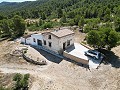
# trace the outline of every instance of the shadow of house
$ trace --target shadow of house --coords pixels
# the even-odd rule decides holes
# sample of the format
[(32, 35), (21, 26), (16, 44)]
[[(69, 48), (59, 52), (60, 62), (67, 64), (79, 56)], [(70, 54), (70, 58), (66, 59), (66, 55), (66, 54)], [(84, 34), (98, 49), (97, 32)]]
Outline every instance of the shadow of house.
[(75, 49), (75, 46), (74, 45), (70, 46), (69, 48), (67, 48), (66, 52), (68, 52), (68, 53)]
[[(77, 65), (85, 68), (89, 68), (89, 66), (75, 61), (70, 59), (63, 56), (63, 58), (58, 57), (52, 54), (40, 49), (36, 47), (32, 46), (34, 49), (35, 49), (48, 60), (55, 63), (59, 64), (63, 59), (69, 62), (73, 63)], [(70, 49), (74, 49), (74, 45), (73, 48)]]
[(59, 64), (63, 59), (63, 58), (58, 57), (50, 53), (40, 49), (36, 47), (31, 46), (35, 49), (48, 60), (55, 63)]
[(111, 64), (111, 66), (116, 68), (120, 68), (120, 57), (116, 56), (114, 52), (105, 50), (106, 49), (100, 49), (102, 50), (97, 50), (99, 51), (105, 55), (106, 56), (104, 60), (103, 59), (103, 63), (106, 64), (104, 65)]

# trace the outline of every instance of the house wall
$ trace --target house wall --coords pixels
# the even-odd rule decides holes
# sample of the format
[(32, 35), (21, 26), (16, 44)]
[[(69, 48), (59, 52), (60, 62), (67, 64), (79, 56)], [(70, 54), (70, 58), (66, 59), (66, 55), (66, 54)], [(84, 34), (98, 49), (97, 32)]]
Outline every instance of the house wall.
[[(63, 43), (65, 43), (66, 42), (65, 48), (66, 47), (67, 48), (74, 44), (74, 34), (73, 34), (60, 38), (59, 42), (59, 46), (62, 51), (63, 49)], [(70, 40), (70, 45), (68, 47), (67, 45), (67, 41)]]
[[(65, 45), (66, 48), (74, 44), (74, 34), (73, 34), (59, 38), (54, 35), (50, 33), (47, 33), (43, 34), (34, 34), (30, 36), (32, 37), (28, 37), (26, 40), (26, 44), (29, 44), (37, 46), (38, 44), (37, 38), (38, 39), (42, 41), (42, 46), (46, 48), (47, 49), (51, 50), (57, 53), (63, 53), (63, 43), (66, 42), (66, 47)], [(67, 46), (67, 41), (70, 40), (70, 44), (71, 45)], [(21, 41), (24, 42), (25, 42), (25, 38), (22, 38)], [(50, 48), (49, 43), (50, 41), (52, 43)], [(44, 41), (43, 40), (47, 41), (46, 42), (46, 45), (44, 45)], [(51, 39), (47, 38), (50, 36), (48, 35), (51, 35)], [(33, 39), (33, 37), (35, 39), (35, 43)]]
[(27, 44), (31, 44), (31, 37), (25, 38), (21, 37), (21, 43)]
[[(32, 36), (31, 34), (31, 38), (30, 42), (31, 40), (31, 45), (33, 45), (37, 46), (38, 44), (37, 39), (41, 40), (43, 45), (43, 36), (40, 34), (33, 34)], [(35, 41), (34, 43), (33, 39), (34, 37)]]
[(29, 38), (26, 38), (26, 44), (31, 44), (31, 37), (27, 37)]
[[(59, 38), (53, 35), (54, 34), (47, 33), (47, 34), (43, 36), (43, 40), (46, 40), (46, 45), (43, 45), (44, 47), (50, 50), (54, 51), (58, 53), (62, 53), (63, 51), (63, 43), (66, 42), (66, 48), (69, 47), (68, 45), (67, 47), (67, 40), (70, 40), (70, 47), (72, 45), (74, 44), (74, 34), (63, 37)], [(49, 47), (49, 42), (53, 43), (52, 44), (52, 47)], [(48, 39), (49, 35), (51, 35), (51, 39)]]
[(24, 43), (25, 45), (25, 38), (21, 37), (21, 43)]
[[(57, 53), (58, 53), (59, 49), (60, 51), (59, 43), (59, 39), (55, 36), (49, 33), (48, 33), (44, 35), (43, 36), (43, 40), (47, 41), (46, 42), (46, 44), (45, 46), (43, 42), (43, 45), (44, 47)], [(51, 47), (49, 47), (49, 42), (53, 43), (52, 44)], [(49, 35), (51, 35), (51, 39), (48, 39)]]

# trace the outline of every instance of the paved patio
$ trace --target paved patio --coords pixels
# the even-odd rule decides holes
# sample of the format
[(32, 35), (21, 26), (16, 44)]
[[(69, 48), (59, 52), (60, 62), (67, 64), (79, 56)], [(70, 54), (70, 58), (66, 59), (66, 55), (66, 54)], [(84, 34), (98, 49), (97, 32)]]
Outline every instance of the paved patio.
[(99, 63), (103, 60), (102, 59), (98, 60), (96, 60), (91, 57), (89, 57), (84, 54), (86, 50), (87, 52), (89, 49), (78, 43), (74, 43), (74, 46), (73, 46), (69, 48), (64, 52), (67, 52), (69, 54), (81, 59), (87, 60), (88, 61), (89, 59), (89, 64), (88, 62), (89, 68), (96, 68), (101, 64)]

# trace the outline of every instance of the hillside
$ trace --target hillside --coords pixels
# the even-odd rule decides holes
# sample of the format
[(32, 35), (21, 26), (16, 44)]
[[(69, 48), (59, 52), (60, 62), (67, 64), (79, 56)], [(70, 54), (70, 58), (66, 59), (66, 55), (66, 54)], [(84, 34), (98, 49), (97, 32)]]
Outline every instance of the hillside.
[(60, 8), (65, 12), (63, 13), (68, 15), (66, 16), (70, 18), (76, 17), (74, 16), (77, 15), (77, 14), (85, 17), (86, 18), (91, 18), (104, 17), (107, 13), (108, 15), (110, 14), (117, 15), (115, 16), (120, 16), (120, 1), (118, 0), (36, 0), (38, 1), (33, 1), (18, 3), (8, 3), (4, 2), (0, 4), (0, 10), (1, 14), (8, 16), (9, 16), (9, 17), (14, 15), (15, 14), (21, 15), (24, 18), (39, 18), (41, 15), (41, 13), (45, 13), (47, 17), (49, 16), (56, 17), (56, 12), (58, 8)]
[(38, 1), (28, 1), (19, 3), (17, 2), (4, 2), (0, 3), (0, 11), (2, 15), (4, 15), (8, 16), (14, 13), (18, 13), (18, 12), (22, 13), (23, 11), (27, 10), (31, 11), (30, 10), (35, 8), (35, 7), (40, 5), (46, 2), (47, 1), (49, 0), (40, 0)]

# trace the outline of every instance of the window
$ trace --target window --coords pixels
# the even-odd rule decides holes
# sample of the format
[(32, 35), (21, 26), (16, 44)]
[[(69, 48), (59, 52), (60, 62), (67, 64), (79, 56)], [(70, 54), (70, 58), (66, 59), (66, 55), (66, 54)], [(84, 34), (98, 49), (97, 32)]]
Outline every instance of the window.
[(50, 41), (49, 43), (49, 47), (52, 47), (52, 43)]
[(51, 39), (51, 35), (49, 35), (48, 39)]
[(46, 45), (46, 41), (44, 40), (43, 39), (44, 45)]
[(36, 42), (35, 38), (33, 38), (33, 42)]
[(70, 40), (67, 41), (67, 46), (71, 45), (70, 44)]

